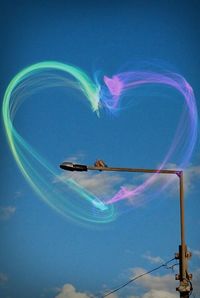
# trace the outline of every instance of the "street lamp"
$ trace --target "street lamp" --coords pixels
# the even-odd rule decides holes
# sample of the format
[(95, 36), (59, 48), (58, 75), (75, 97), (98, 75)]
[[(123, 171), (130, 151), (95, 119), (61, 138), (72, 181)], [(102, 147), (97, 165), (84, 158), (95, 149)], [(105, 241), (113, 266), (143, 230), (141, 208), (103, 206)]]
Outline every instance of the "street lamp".
[(79, 171), (79, 172), (91, 170), (98, 171), (109, 171), (124, 172), (145, 173), (168, 174), (176, 175), (179, 179), (179, 189), (180, 211), (180, 231), (181, 245), (179, 245), (179, 252), (175, 254), (175, 258), (179, 260), (179, 274), (176, 274), (175, 279), (180, 281), (179, 287), (175, 288), (180, 294), (180, 298), (188, 298), (192, 290), (192, 286), (190, 281), (193, 275), (188, 273), (188, 260), (191, 256), (191, 253), (187, 251), (187, 248), (185, 240), (184, 217), (184, 188), (183, 175), (183, 171), (178, 170), (158, 169), (150, 169), (132, 168), (110, 167), (106, 166), (104, 162), (100, 160), (96, 162), (94, 166), (90, 166), (79, 164), (75, 164), (71, 162), (63, 162), (60, 166), (62, 169), (70, 171)]

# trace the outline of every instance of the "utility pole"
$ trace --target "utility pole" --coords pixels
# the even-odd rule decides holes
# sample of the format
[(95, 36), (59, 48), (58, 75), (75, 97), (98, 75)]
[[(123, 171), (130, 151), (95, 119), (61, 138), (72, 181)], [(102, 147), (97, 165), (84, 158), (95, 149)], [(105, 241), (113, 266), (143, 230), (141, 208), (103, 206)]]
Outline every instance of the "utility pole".
[(143, 173), (166, 174), (175, 174), (179, 179), (179, 190), (180, 212), (180, 231), (181, 245), (179, 245), (179, 252), (175, 254), (175, 258), (179, 260), (179, 274), (176, 274), (175, 279), (180, 281), (179, 285), (176, 289), (180, 294), (180, 298), (189, 298), (190, 294), (192, 290), (192, 283), (191, 285), (192, 274), (188, 274), (188, 260), (192, 255), (187, 249), (185, 238), (184, 205), (184, 190), (183, 171), (176, 170), (158, 169), (150, 169), (130, 168), (108, 167), (102, 160), (98, 161), (100, 162), (96, 161), (95, 166), (91, 166), (76, 164), (69, 162), (63, 162), (60, 166), (62, 169), (70, 171), (77, 171), (81, 172), (90, 170), (101, 171), (107, 171), (128, 172)]
[(184, 218), (184, 186), (183, 175), (183, 171), (176, 172), (179, 179), (180, 200), (180, 224), (181, 240), (181, 244), (179, 247), (179, 252), (175, 254), (176, 259), (179, 259), (179, 274), (175, 275), (175, 279), (180, 281), (180, 285), (175, 289), (180, 292), (180, 297), (183, 298), (189, 298), (189, 296), (192, 290), (191, 282), (190, 281), (192, 278), (192, 274), (188, 274), (188, 260), (192, 255), (188, 250), (187, 252), (187, 248), (185, 240), (185, 232), (184, 223), (185, 225)]

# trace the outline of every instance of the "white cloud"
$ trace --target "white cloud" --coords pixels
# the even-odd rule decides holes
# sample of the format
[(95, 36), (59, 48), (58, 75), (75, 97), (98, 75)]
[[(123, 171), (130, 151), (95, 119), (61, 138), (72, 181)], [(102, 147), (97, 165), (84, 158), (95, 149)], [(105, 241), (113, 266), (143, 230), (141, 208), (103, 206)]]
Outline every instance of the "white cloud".
[(141, 296), (129, 296), (129, 298), (176, 298), (178, 297), (177, 294), (174, 294), (167, 291), (154, 290), (150, 290), (150, 291)]
[(85, 293), (77, 292), (74, 286), (70, 284), (65, 284), (60, 290), (59, 294), (54, 297), (57, 298), (88, 298), (95, 297)]
[[(179, 285), (172, 274), (158, 275), (149, 274), (142, 277), (135, 281), (135, 285), (139, 286), (140, 290), (144, 293), (138, 296), (133, 295), (129, 295), (128, 298), (177, 298), (180, 296), (179, 295), (176, 291), (176, 287)], [(133, 275), (133, 277), (140, 275), (146, 272), (146, 270), (142, 268), (134, 268), (132, 269)]]
[(141, 296), (130, 296), (127, 298), (176, 298), (178, 297), (177, 294), (172, 293), (167, 291), (157, 290), (150, 290), (150, 291)]
[[(118, 173), (90, 171), (82, 173), (78, 172), (72, 172), (64, 171), (58, 176), (53, 180), (53, 183), (65, 182), (68, 179), (72, 179), (86, 189), (91, 192), (95, 195), (99, 197), (108, 198), (116, 193), (116, 191), (120, 189), (120, 187), (124, 180), (123, 176)], [(72, 156), (65, 159), (73, 163), (81, 163), (84, 158), (84, 154), (80, 153), (79, 152), (76, 157)]]
[(0, 272), (0, 285), (4, 285), (8, 280), (8, 278), (6, 274), (2, 272)]
[(23, 192), (21, 191), (16, 191), (14, 195), (14, 197), (15, 199), (20, 198), (23, 196)]
[[(176, 287), (176, 283), (173, 276), (170, 274), (162, 275), (164, 276), (158, 275), (148, 274), (137, 280), (136, 283), (143, 287), (144, 288), (148, 289), (161, 290), (169, 291), (171, 288), (172, 292)], [(137, 276), (142, 274), (146, 272), (147, 271), (142, 268), (132, 268), (133, 276)]]
[[(123, 188), (131, 191), (139, 186), (143, 182), (150, 178), (149, 190), (152, 192), (159, 190), (168, 186), (167, 190), (168, 195), (171, 197), (179, 198), (179, 186), (178, 179), (177, 175), (157, 174), (159, 175), (143, 174), (134, 177), (134, 181), (129, 180), (127, 181), (122, 173), (100, 172), (91, 171), (82, 173), (78, 172), (70, 172), (64, 171), (52, 181), (55, 183), (64, 182), (68, 179), (72, 179), (76, 182), (101, 199), (108, 199), (114, 196), (118, 192), (123, 191)], [(186, 193), (195, 189), (196, 178), (200, 176), (200, 166), (192, 166), (192, 165), (184, 170), (184, 188)], [(132, 195), (134, 196), (127, 197), (126, 204), (133, 206), (141, 206), (145, 204), (145, 198), (149, 195), (148, 191), (137, 194)], [(72, 157), (65, 159), (75, 163), (80, 163), (84, 158), (84, 154), (79, 154), (78, 157)], [(168, 163), (164, 168), (169, 169), (180, 170), (175, 163)]]
[[(176, 292), (176, 288), (178, 285), (178, 281), (175, 281), (174, 275), (172, 274), (158, 275), (160, 274), (148, 274), (135, 281), (132, 285), (133, 286), (132, 290), (129, 286), (128, 292), (129, 294), (125, 294), (126, 288), (124, 291), (120, 291), (112, 294), (107, 297), (112, 298), (125, 298), (123, 297), (132, 298), (177, 298), (180, 296), (178, 292)], [(61, 289), (57, 289), (58, 294), (53, 298), (97, 298), (97, 296), (84, 292), (80, 292), (76, 290), (74, 286), (70, 284), (65, 284)], [(200, 291), (200, 268), (193, 273), (193, 280), (194, 294), (199, 295)], [(146, 270), (142, 268), (132, 268), (133, 277), (142, 274), (146, 272)], [(143, 293), (139, 295), (137, 294), (138, 286)], [(130, 294), (130, 291), (136, 292), (134, 295)], [(104, 291), (105, 294), (107, 291)], [(193, 296), (198, 297), (200, 296)]]
[[(158, 275), (160, 274), (147, 274), (136, 280), (128, 286), (115, 293), (119, 298), (174, 298), (178, 298), (180, 293), (176, 292), (176, 286), (177, 288), (179, 282), (175, 281), (175, 276), (172, 274)], [(131, 278), (135, 278), (135, 277), (145, 273), (148, 272), (143, 268), (132, 268), (131, 270), (132, 274)]]
[(152, 264), (159, 264), (164, 263), (164, 261), (161, 257), (157, 256), (152, 256), (148, 253), (146, 254), (144, 254), (143, 257), (144, 258), (150, 262)]
[(111, 294), (107, 297), (112, 298), (118, 298), (118, 295), (114, 293), (112, 294)]
[[(66, 284), (60, 289), (57, 288), (56, 291), (59, 293), (53, 298), (96, 298), (98, 297), (94, 295), (89, 293), (79, 292), (78, 292), (72, 284)], [(110, 298), (118, 298), (118, 295), (114, 293), (107, 296)], [(99, 298), (99, 295), (98, 296)]]
[(12, 206), (9, 206), (5, 207), (0, 207), (0, 220), (6, 220), (10, 219), (11, 216), (15, 213), (16, 209), (16, 208)]
[(193, 293), (195, 295), (190, 297), (200, 297), (200, 269), (197, 269), (197, 270), (193, 272), (193, 277), (192, 281), (193, 287)]
[(194, 183), (196, 179), (200, 178), (200, 166), (192, 166), (188, 167), (184, 172), (185, 174), (185, 178), (184, 180), (186, 188), (186, 192), (187, 190), (191, 191), (194, 190), (195, 186), (195, 183)]
[(193, 250), (192, 248), (191, 252), (192, 250), (192, 255), (197, 257), (200, 258), (200, 250)]
[(105, 172), (95, 173), (97, 172), (88, 172), (84, 173), (74, 172), (70, 173), (64, 172), (53, 181), (54, 183), (63, 182), (67, 180), (68, 179), (72, 179), (79, 184), (84, 187), (89, 191), (100, 197), (107, 197), (114, 194), (116, 191), (116, 187), (120, 188), (119, 187), (120, 185), (123, 181), (123, 177), (119, 175)]
[(176, 298), (180, 296), (177, 294), (172, 293), (168, 291), (158, 290), (150, 290), (150, 291), (146, 293), (141, 297), (144, 298)]
[[(191, 165), (183, 170), (184, 180), (184, 187), (185, 193), (187, 193), (193, 191), (195, 188), (195, 184), (196, 186), (195, 180), (198, 178), (200, 178), (200, 166), (195, 166)], [(179, 187), (178, 182), (172, 184), (172, 189), (171, 193), (173, 196), (176, 192), (177, 195), (178, 187)], [(171, 168), (170, 165), (169, 164), (169, 169), (172, 168), (176, 168), (175, 169), (178, 167), (174, 164), (171, 164)], [(171, 189), (171, 184), (170, 187)], [(171, 181), (173, 182), (173, 180)], [(174, 181), (175, 182), (175, 179)]]
[[(166, 186), (171, 186), (169, 187), (168, 188), (168, 195), (171, 196), (176, 197), (179, 192), (179, 185), (178, 180), (176, 175), (162, 174), (158, 174), (151, 176), (148, 175), (150, 174), (142, 174), (138, 176), (138, 181), (144, 181), (149, 178), (151, 179), (150, 185), (152, 185), (149, 187), (155, 187), (158, 189), (160, 189)], [(200, 178), (200, 166), (194, 166), (192, 165), (183, 170), (184, 174), (184, 189), (185, 193), (191, 192), (195, 189), (196, 181), (197, 178)], [(174, 163), (169, 163), (165, 165), (165, 169), (182, 170)]]

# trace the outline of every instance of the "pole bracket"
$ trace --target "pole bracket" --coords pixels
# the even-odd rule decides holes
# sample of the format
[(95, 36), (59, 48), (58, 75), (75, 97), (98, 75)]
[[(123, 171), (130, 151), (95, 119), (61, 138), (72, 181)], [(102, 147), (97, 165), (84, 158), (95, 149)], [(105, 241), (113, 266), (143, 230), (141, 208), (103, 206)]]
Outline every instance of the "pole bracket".
[(176, 171), (176, 175), (180, 178), (182, 176), (183, 172), (181, 169), (180, 171)]

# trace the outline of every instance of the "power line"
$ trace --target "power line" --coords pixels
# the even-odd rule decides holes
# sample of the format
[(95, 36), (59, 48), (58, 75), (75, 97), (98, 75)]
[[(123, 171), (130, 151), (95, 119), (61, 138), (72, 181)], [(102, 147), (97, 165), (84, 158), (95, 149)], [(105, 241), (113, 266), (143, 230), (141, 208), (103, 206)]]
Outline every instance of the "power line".
[(153, 272), (160, 269), (160, 268), (165, 267), (167, 268), (165, 269), (172, 269), (173, 271), (174, 266), (176, 266), (179, 264), (177, 263), (173, 264), (172, 266), (168, 266), (169, 263), (176, 259), (177, 258), (173, 258), (168, 261), (153, 269), (152, 269), (149, 271), (139, 275), (131, 279), (125, 283), (118, 287), (114, 289), (107, 293), (106, 293), (102, 296), (100, 297), (102, 298), (106, 297), (110, 295), (115, 292), (116, 292), (125, 287), (129, 284), (140, 278)]

